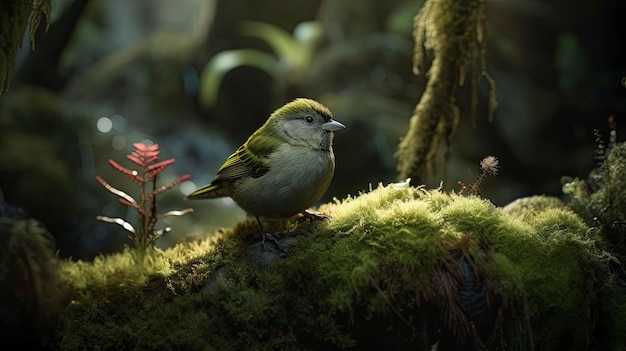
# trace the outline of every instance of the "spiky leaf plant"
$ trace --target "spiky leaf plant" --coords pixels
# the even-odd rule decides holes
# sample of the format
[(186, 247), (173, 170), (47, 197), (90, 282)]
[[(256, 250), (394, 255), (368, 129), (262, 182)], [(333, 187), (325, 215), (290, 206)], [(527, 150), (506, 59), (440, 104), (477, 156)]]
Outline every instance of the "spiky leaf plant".
[(156, 226), (159, 220), (169, 216), (180, 216), (192, 212), (192, 208), (169, 211), (161, 214), (157, 213), (157, 195), (173, 187), (190, 178), (188, 174), (183, 175), (168, 184), (157, 187), (156, 183), (158, 175), (167, 167), (175, 162), (174, 158), (158, 162), (158, 144), (148, 145), (140, 143), (133, 143), (135, 150), (128, 154), (127, 158), (139, 166), (140, 171), (128, 169), (110, 158), (109, 164), (136, 184), (140, 191), (140, 197), (138, 201), (130, 195), (112, 186), (98, 175), (95, 179), (106, 189), (119, 197), (118, 201), (123, 204), (136, 210), (140, 216), (136, 227), (123, 218), (112, 218), (104, 216), (97, 216), (97, 220), (118, 224), (132, 234), (128, 236), (133, 242), (136, 248), (145, 249), (153, 246), (156, 240), (164, 233), (170, 230), (169, 226), (158, 230)]

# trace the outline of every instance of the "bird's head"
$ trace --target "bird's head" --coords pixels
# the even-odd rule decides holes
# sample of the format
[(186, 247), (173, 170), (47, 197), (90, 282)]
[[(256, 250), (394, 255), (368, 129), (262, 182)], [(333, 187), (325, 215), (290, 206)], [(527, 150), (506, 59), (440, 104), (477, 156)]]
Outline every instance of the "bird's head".
[(330, 150), (334, 132), (346, 128), (343, 124), (334, 120), (332, 114), (328, 108), (316, 101), (310, 99), (298, 98), (275, 111), (268, 120), (265, 127), (272, 129), (276, 136), (288, 143), (295, 145), (309, 146), (315, 149)]

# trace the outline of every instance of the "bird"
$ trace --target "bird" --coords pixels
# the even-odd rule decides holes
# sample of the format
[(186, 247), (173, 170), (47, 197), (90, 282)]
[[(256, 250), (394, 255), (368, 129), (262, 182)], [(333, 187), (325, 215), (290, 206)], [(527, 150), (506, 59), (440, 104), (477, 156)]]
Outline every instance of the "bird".
[(343, 124), (333, 119), (331, 111), (325, 106), (314, 100), (306, 98), (297, 98), (274, 111), (263, 125), (252, 134), (243, 145), (228, 157), (211, 182), (187, 195), (186, 199), (209, 199), (229, 197), (248, 214), (255, 217), (260, 228), (262, 237), (261, 245), (263, 250), (267, 238), (271, 239), (280, 250), (277, 239), (263, 228), (260, 218), (290, 218), (300, 213), (310, 221), (328, 219), (328, 217), (307, 211), (312, 206), (323, 196), (331, 182), (335, 169), (335, 160), (333, 149), (334, 132), (346, 128)]

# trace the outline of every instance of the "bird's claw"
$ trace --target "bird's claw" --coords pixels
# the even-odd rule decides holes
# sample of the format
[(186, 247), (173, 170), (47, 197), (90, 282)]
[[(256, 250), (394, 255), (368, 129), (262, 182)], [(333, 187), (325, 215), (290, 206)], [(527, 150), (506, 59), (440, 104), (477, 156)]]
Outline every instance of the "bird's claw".
[(322, 221), (326, 220), (330, 221), (330, 219), (328, 216), (321, 214), (310, 212), (306, 210), (301, 213), (302, 217), (298, 220), (300, 221), (309, 220), (309, 222), (318, 221)]
[(261, 230), (262, 239), (261, 244), (262, 251), (265, 251), (265, 242), (267, 238), (271, 239), (275, 244), (278, 250), (282, 252), (284, 252), (280, 246), (277, 239), (278, 235), (276, 234), (270, 234), (270, 233), (266, 231), (261, 222), (259, 216), (256, 217), (258, 223)]
[(279, 244), (278, 239), (277, 240), (278, 235), (276, 234), (271, 234), (267, 232), (264, 230), (262, 230), (262, 238), (261, 245), (262, 251), (265, 251), (265, 243), (267, 239), (269, 239), (273, 241), (279, 251), (283, 251)]

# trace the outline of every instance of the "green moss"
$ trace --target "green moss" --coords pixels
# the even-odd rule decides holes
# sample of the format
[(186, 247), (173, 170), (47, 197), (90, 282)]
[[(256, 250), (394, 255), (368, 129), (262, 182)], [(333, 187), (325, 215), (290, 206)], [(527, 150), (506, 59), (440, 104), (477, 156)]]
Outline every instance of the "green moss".
[[(624, 314), (600, 308), (600, 292), (611, 282), (605, 255), (596, 247), (599, 240), (577, 215), (564, 208), (550, 208), (514, 217), (486, 200), (409, 187), (404, 183), (384, 187), (319, 208), (333, 219), (329, 223), (291, 225), (278, 222), (272, 225), (283, 232), (282, 244), (288, 244), (286, 258), (278, 259), (271, 250), (258, 254), (259, 245), (252, 245), (256, 228), (252, 220), (220, 233), (214, 241), (186, 244), (153, 256), (140, 264), (133, 260), (132, 251), (98, 259), (92, 263), (66, 262), (62, 271), (75, 292), (74, 300), (66, 309), (59, 327), (59, 346), (65, 350), (79, 349), (84, 345), (97, 345), (99, 349), (289, 349), (402, 348), (429, 349), (437, 327), (444, 338), (472, 345), (471, 324), (477, 329), (485, 346), (507, 345), (507, 349), (583, 349), (595, 341), (592, 336), (612, 332)], [(465, 304), (468, 292), (478, 294), (479, 308)], [(269, 264), (258, 265), (246, 256), (265, 255)], [(479, 284), (479, 293), (472, 292), (472, 279)], [(492, 322), (480, 322), (483, 315), (492, 315)], [(598, 329), (597, 320), (603, 320), (603, 330)], [(621, 338), (612, 345), (624, 345)]]
[(565, 203), (560, 199), (556, 197), (541, 195), (536, 195), (517, 199), (503, 207), (504, 212), (517, 217), (528, 215), (532, 215), (535, 213), (551, 208), (566, 208)]
[(569, 196), (568, 205), (585, 220), (589, 226), (599, 228), (609, 244), (610, 251), (621, 256), (626, 256), (626, 148), (626, 143), (612, 144), (606, 152), (603, 146), (602, 162), (592, 171), (587, 180), (575, 179), (564, 177), (563, 182), (563, 192)]

